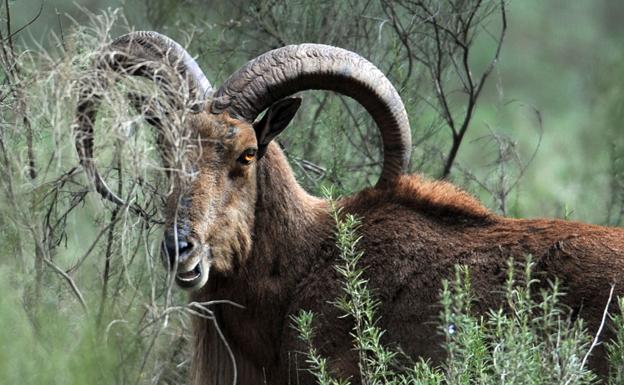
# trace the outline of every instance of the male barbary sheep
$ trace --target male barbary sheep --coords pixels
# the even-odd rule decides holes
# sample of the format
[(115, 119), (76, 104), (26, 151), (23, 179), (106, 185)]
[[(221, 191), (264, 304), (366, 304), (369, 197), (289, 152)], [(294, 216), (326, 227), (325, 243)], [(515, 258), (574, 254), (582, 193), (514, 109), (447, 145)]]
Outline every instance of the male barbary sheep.
[[(268, 52), (244, 65), (215, 90), (190, 55), (179, 44), (155, 32), (133, 32), (115, 40), (99, 54), (95, 66), (99, 70), (150, 78), (168, 90), (165, 94), (177, 108), (190, 110), (183, 127), (190, 135), (191, 164), (181, 165), (188, 173), (170, 172), (173, 187), (168, 198), (163, 252), (179, 286), (189, 290), (192, 301), (230, 300), (245, 307), (214, 306), (217, 321), (236, 358), (238, 384), (311, 384), (313, 379), (300, 370), (306, 366), (293, 352), (300, 349), (289, 316), (304, 308), (317, 313), (317, 347), (329, 360), (332, 373), (358, 382), (356, 356), (352, 348), (349, 319), (339, 319), (340, 312), (328, 302), (341, 293), (334, 267), (338, 260), (334, 237), (335, 225), (330, 217), (328, 202), (310, 195), (299, 186), (281, 148), (272, 140), (287, 126), (301, 103), (293, 94), (308, 89), (331, 90), (354, 98), (369, 112), (379, 128), (383, 144), (383, 169), (377, 185), (338, 201), (343, 211), (360, 217), (361, 251), (369, 285), (381, 301), (380, 320), (388, 344), (397, 344), (413, 357), (426, 357), (438, 363), (442, 358), (441, 339), (435, 323), (441, 280), (450, 277), (456, 264), (469, 266), (477, 298), (476, 309), (483, 312), (501, 304), (500, 293), (508, 259), (533, 254), (538, 276), (544, 280), (558, 277), (569, 294), (563, 299), (575, 316), (584, 318), (593, 332), (597, 330), (613, 283), (616, 295), (624, 295), (624, 230), (559, 220), (508, 219), (493, 214), (474, 199), (449, 183), (404, 174), (410, 159), (411, 142), (409, 122), (401, 98), (382, 72), (357, 54), (339, 48), (316, 44), (291, 45)], [(192, 375), (193, 384), (231, 384), (234, 373), (228, 352), (218, 337), (211, 320), (194, 318), (194, 349)], [(93, 91), (94, 82), (83, 87), (76, 117), (77, 145), (80, 161), (100, 194), (116, 203), (124, 203), (105, 184), (93, 163), (93, 127), (102, 94)], [(166, 120), (168, 115), (147, 113), (149, 122), (161, 133), (172, 126)], [(593, 365), (604, 374), (604, 360), (595, 359)], [(175, 87), (188, 94), (180, 96), (170, 92)], [(162, 137), (163, 151), (172, 144)], [(168, 170), (181, 166), (166, 163)]]

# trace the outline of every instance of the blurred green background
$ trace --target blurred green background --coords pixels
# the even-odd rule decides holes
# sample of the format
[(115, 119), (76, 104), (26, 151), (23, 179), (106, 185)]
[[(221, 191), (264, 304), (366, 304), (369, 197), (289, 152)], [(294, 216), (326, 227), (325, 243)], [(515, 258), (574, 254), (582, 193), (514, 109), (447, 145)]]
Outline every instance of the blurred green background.
[[(613, 168), (622, 169), (622, 106), (620, 79), (624, 61), (622, 56), (624, 40), (624, 3), (606, 0), (578, 1), (553, 0), (549, 1), (526, 0), (508, 2), (509, 27), (500, 58), (479, 102), (477, 111), (459, 154), (459, 165), (486, 181), (497, 152), (487, 148), (486, 141), (478, 140), (492, 131), (509, 136), (517, 144), (523, 161), (527, 161), (539, 140), (540, 130), (535, 111), (539, 111), (543, 124), (543, 136), (540, 147), (513, 195), (513, 215), (531, 217), (563, 217), (567, 212), (570, 218), (595, 223), (621, 223), (621, 206), (614, 207), (613, 187)], [(129, 24), (137, 29), (154, 29), (178, 37), (192, 32), (189, 24), (197, 27), (196, 40), (202, 41), (206, 35), (221, 35), (214, 38), (239, 42), (242, 52), (253, 43), (253, 32), (261, 26), (248, 24), (250, 36), (236, 37), (222, 35), (238, 33), (245, 28), (231, 29), (241, 9), (252, 8), (255, 2), (147, 1), (71, 1), (51, 0), (43, 3), (42, 15), (20, 36), (28, 46), (36, 42), (48, 47), (50, 34), (60, 35), (63, 24), (69, 29), (69, 17), (83, 24), (88, 21), (83, 9), (96, 12), (109, 8), (122, 8)], [(199, 49), (193, 53), (216, 85), (237, 65), (242, 65), (252, 54), (233, 55), (224, 71), (221, 55)], [(12, 1), (14, 27), (24, 25), (38, 12), (41, 2), (34, 0)], [(491, 43), (481, 38), (473, 55), (473, 61), (486, 60), (492, 55)], [(465, 186), (492, 207), (497, 208), (486, 192), (477, 187)], [(435, 165), (425, 171), (436, 177)], [(438, 135), (448, 138), (448, 131), (441, 130)], [(291, 36), (289, 43), (298, 41), (300, 36)], [(302, 5), (295, 1), (290, 3), (293, 8)], [(288, 20), (293, 25), (298, 20)], [(461, 177), (455, 173), (454, 180)]]
[[(59, 186), (58, 181), (77, 164), (70, 128), (75, 102), (71, 84), (88, 64), (89, 53), (104, 43), (88, 28), (107, 29), (106, 40), (135, 28), (162, 32), (187, 45), (215, 86), (252, 57), (288, 43), (315, 42), (339, 45), (362, 54), (385, 71), (403, 96), (415, 139), (412, 171), (439, 178), (451, 143), (450, 131), (433, 106), (436, 102), (430, 76), (423, 66), (415, 64), (410, 78), (383, 1), (241, 1), (162, 0), (110, 1), (9, 0), (12, 31), (28, 25), (13, 38), (23, 66), (24, 96), (33, 117), (35, 160), (40, 168), (38, 177), (30, 180), (25, 165), (28, 157), (19, 106), (3, 99), (2, 126), (6, 131), (8, 162), (3, 161), (3, 199), (0, 203), (0, 244), (4, 246), (0, 267), (0, 292), (13, 294), (0, 297), (0, 383), (103, 383), (184, 383), (188, 366), (189, 317), (176, 307), (184, 303), (186, 296), (169, 286), (158, 256), (161, 228), (144, 226), (132, 214), (114, 214), (113, 207), (90, 192), (82, 174), (71, 174), (66, 185)], [(606, 0), (566, 1), (517, 0), (506, 3), (508, 27), (501, 54), (484, 87), (449, 179), (480, 198), (493, 211), (515, 217), (554, 217), (619, 226), (624, 223), (624, 107), (624, 2)], [(341, 193), (353, 192), (374, 182), (378, 173), (378, 138), (364, 111), (353, 103), (322, 92), (308, 92), (294, 125), (280, 139), (303, 186), (316, 194), (322, 185), (335, 184)], [(471, 51), (470, 64), (477, 77), (493, 58), (501, 20), (495, 12), (482, 20)], [(132, 148), (147, 148), (145, 162), (158, 158), (149, 146), (150, 130), (144, 130), (123, 149), (122, 159), (132, 158)], [(451, 71), (445, 75), (453, 111), (460, 117), (466, 108), (462, 93), (456, 91), (458, 80)], [(110, 164), (115, 138), (100, 134), (101, 164)], [(124, 183), (138, 175), (158, 180), (156, 165), (144, 172), (128, 172)], [(90, 313), (85, 314), (68, 277), (82, 294)], [(6, 7), (2, 10), (1, 24), (6, 24)], [(48, 51), (48, 61), (36, 55)]]

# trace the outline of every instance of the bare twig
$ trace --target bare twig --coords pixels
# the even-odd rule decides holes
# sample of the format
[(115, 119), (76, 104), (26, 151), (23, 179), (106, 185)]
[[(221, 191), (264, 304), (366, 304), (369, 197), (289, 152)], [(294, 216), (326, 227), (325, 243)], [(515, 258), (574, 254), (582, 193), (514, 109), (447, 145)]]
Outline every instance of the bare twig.
[(474, 11), (470, 16), (467, 23), (463, 27), (462, 40), (463, 44), (461, 45), (463, 53), (462, 57), (462, 61), (464, 68), (464, 74), (467, 78), (468, 88), (463, 90), (467, 92), (468, 98), (468, 102), (465, 114), (459, 130), (456, 130), (452, 124), (449, 124), (453, 132), (453, 140), (452, 145), (445, 162), (441, 177), (445, 179), (449, 176), (460, 146), (467, 131), (477, 104), (477, 101), (485, 83), (498, 61), (506, 32), (507, 26), (507, 20), (504, 0), (501, 0), (499, 5), (501, 14), (502, 25), (500, 33), (498, 38), (496, 51), (488, 66), (481, 75), (479, 82), (475, 86), (469, 64), (469, 50), (471, 42), (469, 38), (470, 23), (474, 18)]
[[(6, 39), (12, 51), (13, 49), (13, 43), (12, 38), (33, 24), (38, 20), (42, 13), (44, 2), (42, 1), (40, 5), (39, 9), (35, 16), (25, 24), (13, 32), (11, 34), (10, 25), (10, 16), (7, 16), (7, 25), (8, 35)], [(5, 5), (7, 9), (7, 13), (10, 14), (8, 11), (8, 0), (5, 0)]]
[[(603, 312), (600, 325), (595, 335), (592, 343), (590, 347), (584, 357), (581, 363), (581, 368), (585, 368), (586, 363), (594, 348), (598, 345), (600, 336), (605, 325), (608, 314), (608, 310), (612, 301), (615, 285), (616, 284), (612, 284), (610, 290), (608, 299)], [(566, 382), (566, 385), (572, 380), (572, 378)]]
[(43, 258), (44, 262), (49, 266), (57, 273), (63, 277), (69, 284), (73, 292), (79, 301), (85, 313), (88, 313), (88, 308), (83, 296), (81, 293), (72, 277), (62, 269), (53, 262), (47, 258)]

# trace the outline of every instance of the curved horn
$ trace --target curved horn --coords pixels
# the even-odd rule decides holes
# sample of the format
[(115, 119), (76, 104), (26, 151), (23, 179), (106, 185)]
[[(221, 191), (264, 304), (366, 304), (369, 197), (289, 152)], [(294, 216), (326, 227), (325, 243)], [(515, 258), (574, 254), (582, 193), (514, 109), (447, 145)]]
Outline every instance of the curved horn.
[[(212, 92), (211, 84), (195, 61), (181, 45), (164, 35), (149, 31), (137, 31), (122, 36), (116, 39), (99, 53), (94, 64), (98, 70), (110, 70), (125, 75), (142, 76), (153, 80), (164, 86), (163, 89), (174, 104), (179, 104), (180, 96), (170, 94), (187, 88), (191, 101), (197, 102), (191, 107), (195, 111), (202, 110), (206, 100)], [(106, 184), (93, 163), (93, 128), (101, 98), (98, 93), (111, 84), (105, 77), (96, 74), (95, 79), (88, 79), (82, 84), (78, 103), (75, 128), (76, 136), (76, 146), (80, 161), (86, 173), (92, 180), (98, 193), (107, 199), (120, 205), (125, 203)]]
[(381, 133), (383, 144), (383, 170), (377, 185), (382, 185), (405, 171), (409, 164), (411, 149), (411, 134), (408, 118), (400, 96), (385, 75), (371, 63), (355, 53), (336, 47), (317, 44), (301, 44), (288, 46), (270, 51), (249, 62), (226, 80), (215, 94), (211, 108), (211, 113), (229, 112), (232, 116), (252, 122), (262, 111), (278, 100), (303, 90), (312, 89), (331, 90), (351, 97), (364, 106), (374, 119)]

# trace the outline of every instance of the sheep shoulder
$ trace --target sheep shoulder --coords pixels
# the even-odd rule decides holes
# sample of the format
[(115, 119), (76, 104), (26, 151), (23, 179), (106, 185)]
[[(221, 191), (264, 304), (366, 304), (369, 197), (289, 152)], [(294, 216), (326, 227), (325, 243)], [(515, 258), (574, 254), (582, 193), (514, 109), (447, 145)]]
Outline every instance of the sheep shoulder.
[(344, 201), (343, 205), (356, 212), (360, 212), (365, 215), (370, 213), (374, 210), (379, 210), (380, 206), (396, 205), (401, 206), (408, 211), (416, 211), (422, 214), (435, 216), (439, 218), (447, 218), (465, 220), (471, 219), (473, 220), (490, 222), (497, 217), (471, 195), (448, 182), (437, 180), (430, 180), (417, 174), (399, 176), (385, 188), (367, 188)]

